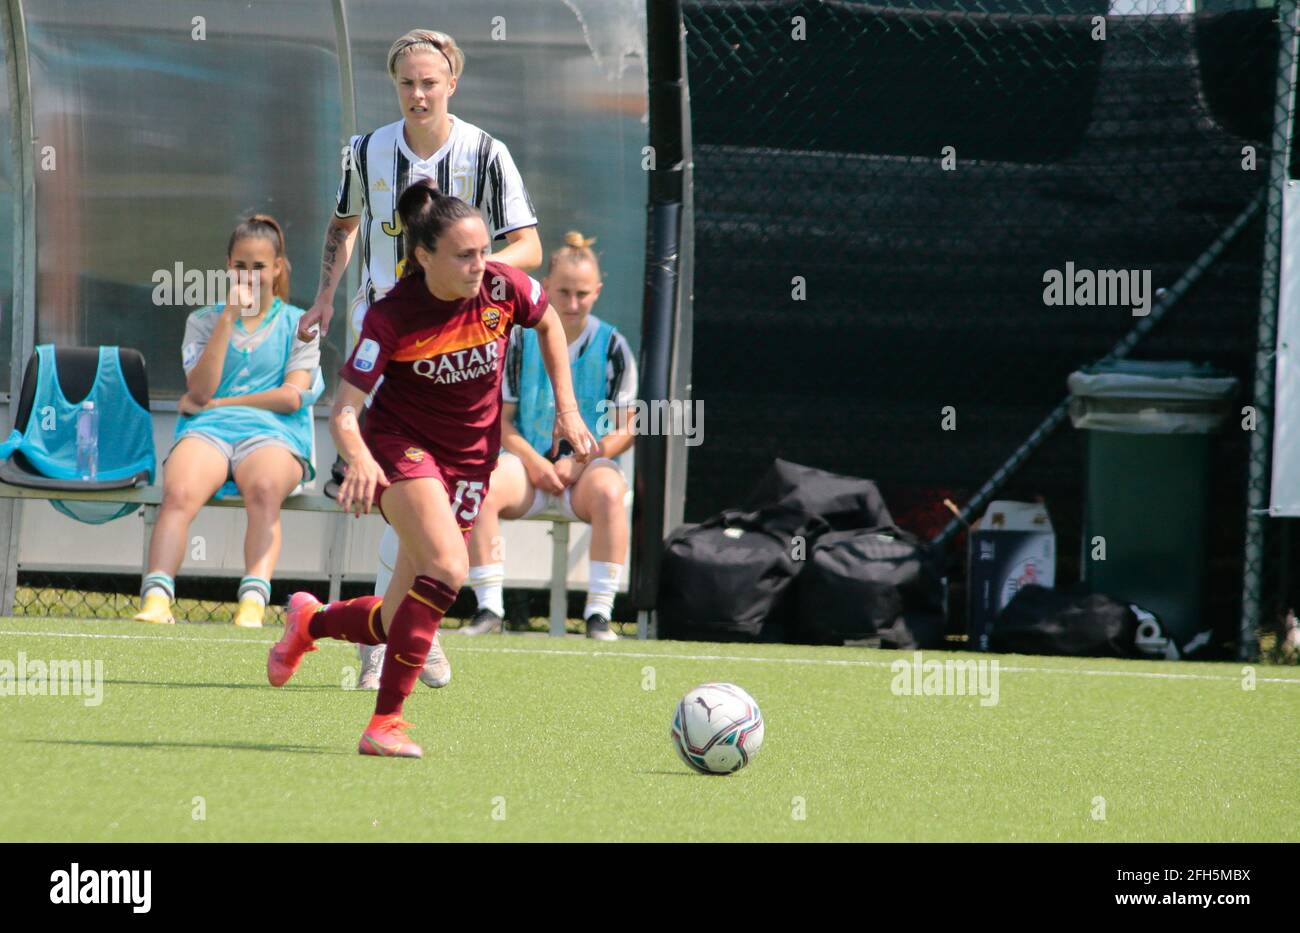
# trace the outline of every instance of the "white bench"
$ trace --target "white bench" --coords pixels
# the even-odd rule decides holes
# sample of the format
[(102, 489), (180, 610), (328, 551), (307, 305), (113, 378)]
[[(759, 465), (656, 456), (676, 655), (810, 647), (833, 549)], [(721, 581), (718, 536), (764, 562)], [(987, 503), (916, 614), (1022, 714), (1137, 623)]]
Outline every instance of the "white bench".
[[(142, 504), (145, 529), (141, 573), (147, 572), (149, 545), (162, 501), (162, 486), (154, 485), (106, 491), (85, 492), (42, 489), (0, 483), (0, 499), (23, 500), (78, 500)], [(334, 515), (328, 557), (329, 601), (340, 599), (347, 544), (347, 515), (341, 511), (335, 501), (319, 493), (300, 493), (286, 497), (281, 508), (285, 511), (328, 513)], [(525, 520), (551, 523), (552, 549), (549, 634), (563, 636), (566, 630), (569, 527), (571, 520), (559, 514), (542, 513)], [(0, 534), (0, 566), (5, 567), (6, 579), (15, 580), (18, 556), (16, 546), (11, 546), (9, 536)], [(242, 498), (212, 499), (204, 507), (243, 508)], [(0, 606), (0, 614), (11, 615), (13, 606)]]

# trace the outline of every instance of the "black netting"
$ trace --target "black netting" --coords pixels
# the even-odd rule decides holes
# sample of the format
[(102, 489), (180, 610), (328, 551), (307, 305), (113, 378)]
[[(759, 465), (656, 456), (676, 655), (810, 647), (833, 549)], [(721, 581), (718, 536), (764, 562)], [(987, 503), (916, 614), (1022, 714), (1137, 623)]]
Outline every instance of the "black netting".
[[(878, 480), (900, 525), (931, 536), (951, 519), (941, 500), (966, 501), (1065, 396), (1068, 373), (1105, 355), (1140, 320), (1124, 307), (1046, 307), (1043, 276), (1048, 269), (1150, 270), (1153, 289), (1171, 286), (1267, 189), (1279, 44), (1276, 9), (1245, 9), (1182, 15), (1108, 15), (1106, 2), (957, 2), (886, 5), (845, 2), (711, 2), (685, 4), (694, 160), (695, 235), (693, 397), (704, 400), (706, 443), (690, 452), (686, 518), (694, 522), (727, 506), (776, 456)], [(1206, 360), (1240, 379), (1246, 405), (1254, 386), (1266, 238), (1280, 235), (1279, 218), (1264, 206), (1133, 353), (1134, 358)], [(1244, 566), (1249, 438), (1234, 421), (1215, 441), (1212, 551), (1207, 586), (1216, 633), (1225, 644), (1237, 639), (1246, 571), (1261, 574), (1258, 624), (1268, 624), (1281, 606), (1278, 544), (1268, 541), (1254, 567)], [(1058, 533), (1060, 582), (1078, 579), (1083, 508), (1081, 439), (1067, 421), (997, 498), (1046, 498)], [(965, 552), (964, 535), (949, 548), (958, 581)], [(942, 430), (943, 407), (956, 408), (957, 430)]]

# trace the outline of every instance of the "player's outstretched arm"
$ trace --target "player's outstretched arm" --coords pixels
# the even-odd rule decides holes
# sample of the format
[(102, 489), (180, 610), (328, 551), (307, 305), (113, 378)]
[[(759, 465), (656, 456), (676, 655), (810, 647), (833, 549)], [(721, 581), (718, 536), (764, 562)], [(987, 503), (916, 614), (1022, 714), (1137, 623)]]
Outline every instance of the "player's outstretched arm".
[(300, 320), (298, 338), (305, 341), (311, 340), (311, 329), (319, 324), (320, 338), (326, 337), (333, 312), (333, 302), (336, 291), (350, 260), (360, 223), (360, 216), (347, 217), (333, 217), (327, 227), (322, 256), (320, 283), (316, 297), (312, 305)]
[(336, 392), (330, 420), (330, 431), (337, 450), (349, 465), (337, 498), (340, 506), (345, 512), (355, 511), (356, 515), (369, 513), (377, 486), (388, 486), (389, 482), (367, 448), (361, 436), (357, 413), (364, 406), (367, 392), (341, 379)]

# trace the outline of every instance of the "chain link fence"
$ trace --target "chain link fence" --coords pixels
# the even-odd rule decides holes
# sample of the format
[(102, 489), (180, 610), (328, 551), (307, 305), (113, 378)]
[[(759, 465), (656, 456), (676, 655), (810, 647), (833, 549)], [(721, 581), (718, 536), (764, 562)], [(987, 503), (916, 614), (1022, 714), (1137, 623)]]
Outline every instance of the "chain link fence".
[[(81, 572), (70, 570), (27, 570), (19, 568), (13, 613), (17, 617), (129, 619), (140, 610), (141, 574)], [(235, 598), (240, 578), (187, 574), (183, 568), (176, 578), (176, 597), (172, 612), (178, 623), (232, 624), (239, 608)], [(549, 632), (550, 590), (509, 588), (505, 591), (506, 628), (512, 632)], [(297, 590), (308, 590), (324, 601), (328, 597), (329, 581), (290, 578), (272, 579), (271, 598), (264, 620), (265, 625), (282, 625), (289, 596)], [(467, 623), (478, 608), (472, 591), (466, 585), (447, 613), (444, 627), (451, 631)], [(624, 637), (636, 636), (636, 614), (627, 595), (619, 594), (614, 603), (612, 630)], [(587, 593), (573, 590), (568, 594), (567, 630), (575, 635), (586, 631), (582, 615)], [(340, 599), (350, 599), (374, 592), (374, 580), (343, 580)], [(49, 508), (48, 503), (31, 499), (23, 501), (26, 509)], [(122, 523), (141, 520), (138, 514), (117, 519)]]
[[(116, 574), (79, 574), (54, 572), (20, 573), (13, 615), (61, 618), (130, 619), (139, 609), (139, 577)], [(177, 578), (177, 597), (172, 610), (178, 623), (232, 623), (239, 607), (233, 597), (238, 581), (234, 579), (189, 577), (183, 574)], [(549, 591), (542, 590), (507, 589), (505, 627), (512, 632), (549, 632)], [(263, 622), (267, 625), (283, 625), (284, 605), (293, 591), (308, 590), (325, 600), (329, 586), (321, 581), (272, 580), (272, 599)], [(447, 613), (444, 627), (451, 631), (467, 623), (477, 609), (473, 593), (466, 587)], [(636, 636), (635, 612), (625, 594), (615, 598), (613, 630), (624, 638)], [(586, 593), (569, 593), (567, 631), (574, 635), (586, 632), (582, 615)], [(342, 585), (341, 599), (349, 599), (372, 593), (374, 584), (351, 580)]]
[[(708, 442), (690, 452), (686, 518), (694, 522), (736, 503), (735, 496), (777, 456), (878, 481), (899, 525), (930, 538), (952, 519), (942, 500), (966, 503), (1065, 397), (1068, 373), (1108, 355), (1163, 300), (1168, 312), (1131, 347), (1134, 359), (1207, 361), (1239, 379), (1237, 407), (1255, 405), (1261, 417), (1251, 431), (1231, 419), (1214, 440), (1211, 540), (1206, 588), (1218, 656), (1236, 652), (1243, 624), (1267, 637), (1296, 595), (1288, 591), (1289, 523), (1247, 515), (1268, 502), (1269, 423), (1281, 224), (1280, 199), (1268, 197), (1276, 131), (1295, 92), (1287, 76), (1281, 118), (1274, 107), (1279, 74), (1295, 74), (1279, 22), (1296, 8), (1167, 0), (903, 0), (899, 3), (698, 0), (684, 4), (691, 103), (695, 221), (693, 396), (706, 405)], [(1057, 585), (1080, 580), (1085, 481), (1081, 437), (1066, 421), (999, 488), (996, 498), (1046, 501), (1059, 539)], [(1048, 305), (1044, 273), (1070, 269), (1136, 272), (1150, 287), (1124, 304)], [(963, 630), (965, 534), (948, 542), (954, 630)], [(1175, 297), (1163, 293), (1192, 270), (1191, 283)]]
[[(19, 569), (13, 615), (70, 618), (128, 619), (140, 610), (140, 574), (86, 573), (59, 571), (26, 571)], [(176, 578), (176, 599), (172, 611), (178, 622), (231, 623), (238, 610), (236, 595), (239, 578), (196, 577), (182, 572)], [(272, 580), (272, 596), (264, 622), (277, 625), (283, 623), (283, 608), (290, 593), (298, 589), (309, 589), (324, 598), (328, 586), (322, 582)], [(369, 585), (348, 583), (343, 586), (343, 598), (351, 598), (373, 591)], [(28, 502), (26, 508), (39, 508), (42, 503)]]

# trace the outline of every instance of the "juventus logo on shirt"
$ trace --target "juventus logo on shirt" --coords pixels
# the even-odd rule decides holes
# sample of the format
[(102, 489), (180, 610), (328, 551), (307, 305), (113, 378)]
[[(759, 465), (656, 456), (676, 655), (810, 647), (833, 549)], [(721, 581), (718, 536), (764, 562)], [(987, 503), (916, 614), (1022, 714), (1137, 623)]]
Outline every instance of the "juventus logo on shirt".
[(391, 214), (391, 220), (384, 221), (381, 226), (384, 233), (391, 237), (396, 237), (402, 234), (404, 229), (399, 215), (395, 207)]

